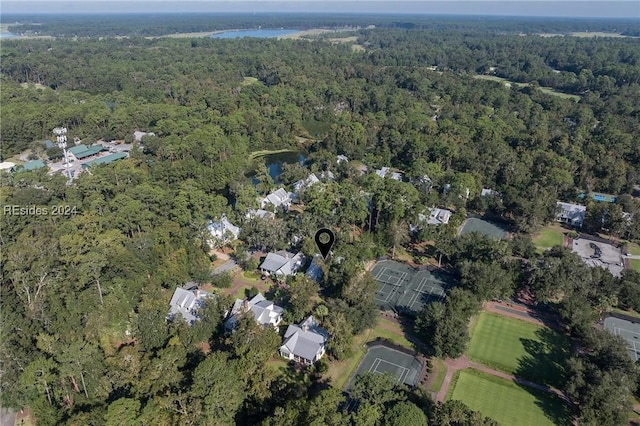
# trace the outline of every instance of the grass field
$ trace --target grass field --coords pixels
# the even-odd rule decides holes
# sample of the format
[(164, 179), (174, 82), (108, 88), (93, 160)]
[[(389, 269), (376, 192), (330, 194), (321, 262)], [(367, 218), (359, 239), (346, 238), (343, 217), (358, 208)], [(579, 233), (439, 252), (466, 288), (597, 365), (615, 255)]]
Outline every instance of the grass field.
[(273, 154), (290, 153), (295, 153), (296, 151), (292, 149), (281, 149), (277, 150), (265, 150), (255, 151), (249, 154), (249, 159), (252, 160), (269, 155)]
[(640, 255), (640, 246), (634, 243), (630, 243), (629, 245), (628, 243), (627, 250), (628, 252), (633, 255)]
[[(477, 79), (494, 81), (498, 82), (502, 82), (506, 84), (510, 84), (512, 86), (524, 87), (528, 87), (530, 83), (524, 83), (514, 82), (504, 78), (496, 76), (488, 75), (474, 75), (473, 78)], [(565, 99), (570, 99), (576, 102), (580, 100), (580, 96), (566, 93), (560, 92), (550, 87), (538, 87), (543, 93), (559, 97)]]
[(640, 259), (629, 259), (629, 267), (634, 270), (640, 272)]
[(561, 387), (564, 368), (564, 362), (570, 351), (570, 346), (565, 337), (548, 328), (520, 320), (486, 312), (482, 312), (478, 317), (472, 331), (470, 344), (467, 354), (470, 359), (501, 371), (544, 385)]
[(366, 353), (366, 348), (365, 343), (372, 341), (378, 338), (387, 339), (396, 344), (402, 346), (412, 349), (412, 344), (406, 339), (400, 326), (395, 323), (384, 318), (380, 318), (376, 327), (368, 330), (359, 335), (354, 337), (351, 348), (353, 353), (349, 358), (343, 361), (332, 361), (329, 366), (329, 369), (326, 375), (331, 379), (332, 386), (342, 390), (345, 386), (348, 380), (354, 373)]
[(447, 372), (447, 368), (445, 364), (441, 360), (433, 357), (431, 361), (433, 370), (431, 374), (434, 376), (428, 388), (428, 391), (437, 393), (441, 388), (445, 377)]
[(533, 237), (532, 240), (535, 246), (540, 250), (542, 250), (563, 244), (563, 234), (561, 228), (558, 226), (552, 225), (547, 227), (546, 227)]
[(571, 425), (571, 420), (568, 410), (563, 401), (553, 395), (521, 387), (513, 382), (471, 369), (457, 371), (446, 399), (460, 400), (473, 410), (476, 410), (504, 425), (532, 426), (553, 425)]

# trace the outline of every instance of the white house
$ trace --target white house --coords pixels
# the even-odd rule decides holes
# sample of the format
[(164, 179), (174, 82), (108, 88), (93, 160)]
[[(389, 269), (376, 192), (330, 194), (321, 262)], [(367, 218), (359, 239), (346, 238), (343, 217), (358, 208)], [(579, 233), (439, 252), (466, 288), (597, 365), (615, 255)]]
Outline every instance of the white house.
[(562, 202), (558, 201), (557, 204), (557, 211), (556, 220), (565, 223), (569, 224), (573, 226), (581, 227), (585, 218), (586, 208), (585, 206), (576, 204)]
[(290, 325), (286, 330), (283, 343), (279, 351), (281, 356), (290, 360), (310, 365), (322, 358), (326, 350), (326, 343), (329, 335), (327, 331), (319, 326), (313, 316), (310, 316), (299, 325)]
[(154, 136), (156, 135), (152, 132), (135, 131), (134, 134), (134, 141), (139, 142), (141, 142), (143, 137), (146, 136)]
[(434, 208), (428, 208), (430, 214), (426, 222), (433, 225), (448, 224), (451, 216), (452, 212), (446, 209)]
[(494, 190), (489, 188), (483, 188), (480, 195), (483, 197), (488, 196), (499, 197), (501, 196), (500, 192)]
[(271, 205), (275, 208), (281, 207), (288, 208), (292, 201), (293, 194), (288, 192), (284, 188), (280, 188), (265, 197), (265, 198), (261, 200), (261, 208), (264, 209), (269, 205)]
[(215, 222), (211, 221), (209, 222), (208, 227), (210, 233), (213, 240), (221, 241), (224, 243), (237, 239), (239, 235), (241, 230), (239, 227), (235, 226), (229, 222), (225, 215), (223, 215), (220, 221)]
[(398, 172), (391, 172), (391, 169), (388, 167), (382, 167), (382, 168), (375, 171), (376, 174), (382, 178), (389, 177), (392, 179), (399, 181), (402, 181), (402, 174)]
[(250, 312), (253, 316), (258, 325), (265, 327), (272, 327), (278, 330), (278, 326), (282, 320), (284, 309), (270, 301), (266, 300), (260, 292), (250, 300), (236, 299), (236, 300), (229, 316), (225, 323), (226, 330), (232, 330), (236, 328), (238, 323), (238, 316)]
[(198, 289), (190, 290), (182, 288), (176, 288), (170, 302), (170, 310), (167, 318), (170, 320), (179, 314), (180, 314), (190, 326), (198, 319), (198, 311), (203, 305), (204, 300), (215, 295)]
[(258, 218), (265, 219), (271, 219), (275, 218), (275, 216), (273, 212), (271, 212), (261, 209), (256, 210), (250, 209), (246, 213), (245, 217), (246, 219), (250, 219), (258, 217)]
[(346, 156), (342, 155), (338, 155), (336, 158), (336, 161), (338, 164), (342, 162), (348, 162), (349, 160)]
[(301, 251), (295, 254), (285, 251), (280, 251), (268, 254), (263, 262), (260, 266), (262, 273), (270, 275), (274, 274), (278, 277), (283, 277), (295, 275), (302, 265), (304, 261), (304, 256)]
[(303, 191), (307, 189), (320, 181), (317, 176), (313, 173), (312, 172), (306, 179), (302, 179), (298, 181), (293, 184), (294, 192), (294, 193), (298, 194)]

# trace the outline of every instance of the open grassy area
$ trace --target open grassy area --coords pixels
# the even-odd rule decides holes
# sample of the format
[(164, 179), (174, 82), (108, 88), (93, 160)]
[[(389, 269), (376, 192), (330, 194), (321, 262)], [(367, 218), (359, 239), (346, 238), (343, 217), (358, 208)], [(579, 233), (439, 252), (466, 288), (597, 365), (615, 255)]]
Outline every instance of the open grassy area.
[(524, 321), (483, 311), (478, 317), (472, 331), (470, 344), (467, 353), (469, 358), (490, 367), (543, 385), (561, 387), (563, 381), (564, 363), (570, 352), (570, 346), (566, 337), (548, 328)]
[(542, 250), (563, 244), (563, 234), (562, 230), (559, 226), (554, 224), (543, 228), (540, 232), (533, 236), (532, 240), (535, 246), (540, 250)]
[(513, 382), (471, 369), (457, 371), (446, 399), (460, 400), (472, 409), (480, 412), (504, 425), (534, 426), (551, 425), (571, 425), (571, 420), (569, 412), (564, 402), (554, 395), (519, 386)]
[(375, 328), (366, 330), (360, 335), (354, 337), (351, 348), (352, 350), (352, 356), (346, 360), (340, 361), (333, 361), (329, 363), (329, 369), (325, 376), (331, 379), (332, 386), (338, 389), (343, 389), (349, 379), (355, 372), (358, 366), (366, 353), (366, 348), (365, 344), (378, 338), (388, 339), (394, 343), (408, 348), (412, 348), (412, 344), (405, 338), (400, 326), (393, 322), (384, 318), (380, 318), (378, 324)]
[(249, 159), (252, 160), (269, 155), (273, 154), (290, 153), (294, 153), (298, 151), (291, 149), (280, 149), (278, 150), (263, 150), (255, 151), (249, 154)]
[(629, 259), (629, 267), (634, 270), (640, 272), (640, 259)]
[(437, 393), (441, 388), (445, 377), (447, 372), (447, 368), (445, 364), (441, 360), (436, 358), (431, 358), (432, 368), (432, 373), (431, 373), (433, 377), (431, 381), (427, 390), (431, 392)]
[[(530, 83), (524, 83), (514, 82), (509, 80), (505, 78), (500, 77), (491, 75), (474, 75), (473, 78), (477, 79), (494, 81), (498, 82), (502, 82), (508, 84), (512, 86), (523, 87), (528, 87)], [(543, 93), (559, 97), (565, 99), (570, 99), (576, 102), (580, 100), (580, 96), (566, 93), (560, 92), (550, 87), (538, 87)]]
[(247, 86), (258, 82), (258, 79), (254, 77), (244, 77), (242, 82), (241, 85), (243, 86)]
[(627, 246), (627, 252), (633, 255), (640, 255), (640, 246), (637, 244), (633, 243), (629, 243)]

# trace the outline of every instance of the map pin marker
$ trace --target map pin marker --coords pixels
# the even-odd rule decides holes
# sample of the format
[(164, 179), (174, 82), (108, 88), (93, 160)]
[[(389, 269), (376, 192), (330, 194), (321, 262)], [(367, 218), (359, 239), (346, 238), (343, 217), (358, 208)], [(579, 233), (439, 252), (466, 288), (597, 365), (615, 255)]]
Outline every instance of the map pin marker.
[(318, 248), (324, 259), (326, 260), (335, 241), (335, 236), (333, 232), (328, 229), (324, 228), (317, 231), (315, 235), (315, 241)]

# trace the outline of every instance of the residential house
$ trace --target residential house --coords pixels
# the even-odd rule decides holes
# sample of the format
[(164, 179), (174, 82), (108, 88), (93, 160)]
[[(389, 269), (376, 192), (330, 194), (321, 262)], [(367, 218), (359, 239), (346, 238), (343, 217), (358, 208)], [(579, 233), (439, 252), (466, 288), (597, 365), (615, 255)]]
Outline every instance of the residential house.
[(338, 155), (336, 158), (336, 161), (338, 164), (342, 162), (348, 162), (349, 160), (346, 156), (342, 155)]
[(320, 174), (320, 178), (321, 180), (330, 181), (334, 181), (335, 179), (335, 174), (330, 171), (322, 171)]
[(293, 184), (294, 192), (294, 193), (298, 195), (302, 192), (309, 188), (320, 181), (317, 176), (313, 173), (306, 178), (307, 179), (302, 179), (298, 181)]
[(134, 134), (134, 141), (138, 142), (142, 142), (142, 138), (146, 136), (154, 136), (156, 135), (152, 132), (135, 131)]
[(364, 165), (365, 164), (360, 164), (355, 167), (360, 173), (361, 175), (365, 175), (368, 171), (368, 166)]
[(488, 196), (496, 197), (500, 197), (501, 196), (500, 192), (494, 190), (489, 188), (483, 188), (480, 195), (483, 197)]
[(225, 328), (230, 331), (236, 329), (238, 322), (238, 317), (243, 314), (250, 312), (253, 316), (258, 325), (265, 327), (272, 327), (278, 330), (278, 326), (282, 320), (284, 309), (270, 301), (266, 300), (263, 294), (259, 293), (250, 300), (236, 299), (236, 300), (229, 316), (225, 322)]
[[(221, 220), (216, 222), (210, 221), (208, 225), (208, 228), (211, 235), (212, 239), (220, 241), (225, 244), (229, 242), (238, 238), (241, 230), (240, 228), (231, 224), (225, 215), (222, 215)], [(212, 245), (215, 245), (212, 240)]]
[[(419, 213), (418, 218), (419, 222), (422, 223), (426, 222), (427, 224), (432, 225), (448, 224), (452, 213), (451, 211), (445, 209), (435, 208), (429, 208), (429, 214), (428, 218), (425, 214)], [(410, 232), (414, 233), (418, 231), (419, 225), (410, 224), (409, 227)]]
[(402, 181), (402, 174), (398, 172), (392, 172), (390, 168), (388, 167), (382, 167), (382, 168), (375, 171), (376, 174), (382, 178), (389, 177), (392, 179), (399, 181)]
[(431, 179), (428, 175), (424, 175), (413, 179), (411, 181), (417, 189), (426, 193), (428, 193), (431, 191), (433, 184)]
[(299, 325), (290, 325), (286, 330), (283, 343), (279, 351), (281, 356), (290, 360), (309, 365), (313, 364), (323, 357), (326, 351), (326, 345), (329, 335), (329, 333), (319, 325), (312, 315), (310, 316)]
[(283, 277), (295, 275), (302, 265), (304, 261), (304, 256), (301, 251), (295, 254), (282, 250), (277, 252), (268, 254), (263, 262), (260, 266), (260, 268), (263, 274), (269, 275), (273, 274), (277, 277)]
[(198, 318), (198, 310), (203, 306), (204, 300), (215, 295), (198, 289), (197, 288), (189, 290), (184, 288), (176, 288), (170, 302), (170, 310), (167, 318), (170, 320), (179, 314), (182, 316), (189, 325), (193, 325)]
[(582, 205), (574, 204), (557, 201), (557, 211), (556, 220), (565, 223), (569, 224), (573, 226), (581, 227), (583, 223), (585, 217), (586, 211), (586, 207)]
[(103, 151), (109, 150), (101, 144), (95, 145), (89, 147), (83, 144), (79, 144), (70, 148), (67, 150), (69, 159), (71, 161), (77, 161), (89, 158), (98, 154)]
[(452, 216), (452, 212), (446, 209), (434, 208), (429, 208), (429, 216), (427, 219), (427, 223), (433, 225), (448, 224), (451, 216)]
[(305, 273), (305, 275), (314, 281), (314, 282), (319, 283), (322, 277), (323, 272), (318, 262), (321, 257), (319, 254), (315, 254), (310, 264)]
[(284, 188), (280, 188), (261, 200), (261, 208), (264, 209), (269, 205), (273, 206), (273, 208), (284, 207), (286, 210), (292, 202), (292, 197), (294, 194), (287, 192)]
[(0, 165), (0, 171), (13, 172), (15, 169), (16, 164), (12, 162), (1, 162)]
[(273, 212), (271, 212), (261, 209), (256, 210), (250, 209), (246, 212), (245, 218), (248, 219), (256, 218), (267, 219), (271, 219), (275, 218), (275, 216)]

